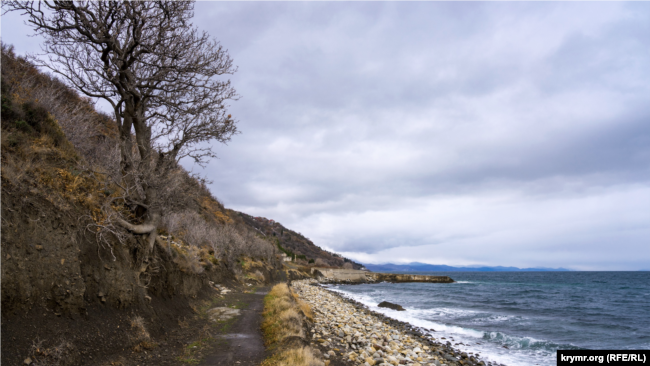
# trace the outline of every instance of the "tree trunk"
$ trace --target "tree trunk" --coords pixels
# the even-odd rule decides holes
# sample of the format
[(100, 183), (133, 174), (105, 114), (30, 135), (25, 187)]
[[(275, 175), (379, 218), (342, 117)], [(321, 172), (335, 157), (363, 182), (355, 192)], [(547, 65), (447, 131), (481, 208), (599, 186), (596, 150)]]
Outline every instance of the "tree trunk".
[[(134, 106), (132, 102), (126, 102), (125, 106), (123, 122), (120, 127), (122, 146), (122, 176), (130, 195), (138, 202), (145, 205), (138, 205), (145, 210), (142, 214), (145, 218), (145, 222), (137, 226), (122, 219), (118, 219), (119, 224), (128, 230), (136, 234), (146, 234), (149, 251), (153, 249), (156, 240), (158, 227), (162, 213), (157, 198), (157, 192), (147, 180), (155, 179), (162, 174), (161, 169), (165, 166), (162, 158), (155, 162), (151, 144), (151, 132), (145, 121), (141, 112), (142, 106)], [(136, 152), (134, 148), (131, 132), (132, 127), (135, 131), (137, 152), (140, 156), (140, 162), (138, 168), (134, 164)], [(151, 174), (144, 173), (145, 179), (135, 176), (136, 171), (142, 173), (151, 168)]]

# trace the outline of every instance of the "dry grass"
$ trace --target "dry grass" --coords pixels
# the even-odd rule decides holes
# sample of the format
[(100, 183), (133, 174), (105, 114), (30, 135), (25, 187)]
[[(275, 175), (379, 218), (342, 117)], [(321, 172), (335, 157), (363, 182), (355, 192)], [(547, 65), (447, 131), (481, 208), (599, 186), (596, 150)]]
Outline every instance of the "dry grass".
[[(95, 174), (79, 169), (75, 157), (59, 145), (48, 135), (43, 135), (37, 138), (33, 136), (25, 136), (20, 145), (9, 147), (3, 144), (2, 155), (2, 180), (18, 187), (28, 186), (61, 209), (67, 209), (72, 205), (79, 204), (88, 209), (98, 208), (103, 198), (104, 187), (100, 182)], [(17, 132), (3, 130), (3, 143)]]
[(250, 281), (254, 281), (258, 283), (264, 283), (265, 281), (265, 276), (258, 270), (257, 270), (253, 272), (246, 273), (243, 278)]
[(224, 224), (232, 224), (233, 220), (228, 216), (227, 212), (224, 212), (224, 208), (222, 204), (212, 197), (204, 196), (201, 201), (201, 207), (206, 211), (212, 215), (217, 222)]
[(314, 321), (314, 315), (312, 310), (310, 306), (305, 302), (301, 300), (298, 300), (298, 304), (300, 309), (307, 318), (312, 322)]
[(141, 316), (136, 316), (131, 319), (131, 328), (135, 331), (133, 336), (135, 340), (150, 340), (150, 335), (146, 327), (144, 320)]
[(262, 329), (265, 336), (265, 341), (268, 346), (272, 347), (282, 342), (285, 338), (294, 336), (303, 337), (302, 320), (298, 311), (298, 306), (292, 295), (291, 291), (286, 284), (275, 285), (265, 298), (265, 305), (263, 315)]
[(58, 346), (47, 347), (43, 346), (43, 342), (39, 340), (33, 342), (31, 350), (32, 366), (55, 366), (64, 365), (73, 362), (73, 358), (74, 346), (69, 342), (62, 339)]
[(262, 283), (265, 281), (265, 277), (259, 270), (255, 270), (251, 275), (254, 279), (261, 283)]
[(178, 254), (174, 259), (174, 261), (178, 266), (181, 271), (190, 273), (199, 274), (203, 272), (205, 268), (206, 263), (201, 260), (202, 256), (201, 249), (197, 247), (189, 245), (177, 244), (172, 245), (173, 250)]
[(273, 287), (265, 299), (264, 318), (262, 325), (266, 343), (269, 348), (276, 350), (275, 354), (264, 361), (261, 366), (320, 366), (324, 365), (322, 361), (316, 358), (309, 347), (293, 348), (277, 348), (281, 345), (283, 340), (289, 337), (305, 337), (303, 323), (305, 317), (313, 321), (313, 313), (310, 307), (304, 302), (285, 284), (280, 284)]
[[(19, 159), (11, 155), (7, 155), (3, 157), (1, 171), (3, 180), (11, 182), (14, 186), (18, 186), (23, 183), (31, 183), (34, 179), (30, 179), (32, 174), (31, 174), (35, 169), (35, 163), (34, 159)], [(7, 135), (2, 133), (3, 138)], [(5, 142), (1, 143), (5, 145)]]
[(133, 349), (137, 352), (141, 352), (145, 350), (150, 350), (156, 347), (156, 343), (152, 342), (144, 320), (141, 316), (136, 316), (131, 319), (131, 328), (135, 331), (131, 336), (133, 341), (135, 345)]
[(179, 327), (183, 329), (185, 329), (189, 328), (189, 323), (185, 317), (184, 317), (182, 321), (180, 318), (177, 319)]
[(284, 350), (265, 360), (261, 365), (264, 366), (324, 366), (323, 362), (315, 357), (309, 347), (304, 347), (302, 348)]

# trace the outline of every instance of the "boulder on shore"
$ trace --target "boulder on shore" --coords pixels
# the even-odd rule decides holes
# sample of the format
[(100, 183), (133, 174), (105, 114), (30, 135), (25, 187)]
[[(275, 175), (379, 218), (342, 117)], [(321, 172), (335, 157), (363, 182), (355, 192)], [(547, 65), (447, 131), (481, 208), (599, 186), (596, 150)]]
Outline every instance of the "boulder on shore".
[(385, 301), (384, 301), (379, 304), (378, 303), (378, 307), (390, 308), (391, 309), (399, 311), (405, 311), (405, 309), (400, 305), (392, 303)]

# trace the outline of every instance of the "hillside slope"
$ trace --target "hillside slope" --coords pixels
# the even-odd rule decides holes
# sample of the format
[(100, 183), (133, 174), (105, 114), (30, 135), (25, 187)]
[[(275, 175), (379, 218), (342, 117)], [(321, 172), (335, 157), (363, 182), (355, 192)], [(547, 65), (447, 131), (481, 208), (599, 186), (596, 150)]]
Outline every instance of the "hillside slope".
[(262, 217), (255, 217), (241, 212), (231, 211), (232, 214), (240, 216), (247, 225), (253, 228), (258, 232), (263, 234), (265, 238), (270, 238), (274, 241), (280, 250), (293, 257), (298, 263), (307, 264), (313, 263), (317, 265), (333, 267), (341, 267), (346, 263), (350, 263), (353, 269), (362, 269), (362, 265), (342, 256), (338, 254), (327, 251), (316, 245), (310, 240), (299, 233), (291, 230), (276, 221)]
[(236, 287), (277, 282), (286, 278), (276, 245), (234, 217), (215, 199), (201, 182), (179, 167), (169, 177), (177, 200), (165, 210), (159, 239), (151, 251), (143, 235), (133, 234), (115, 224), (110, 215), (113, 209), (137, 219), (136, 212), (122, 200), (114, 151), (116, 135), (110, 117), (97, 112), (89, 100), (80, 97), (57, 80), (41, 73), (28, 62), (15, 55), (9, 47), (2, 45), (2, 171), (1, 229), (2, 341), (1, 364), (68, 365), (107, 364), (117, 353), (142, 354), (169, 342), (171, 334), (184, 329), (203, 301), (219, 293), (220, 286)]

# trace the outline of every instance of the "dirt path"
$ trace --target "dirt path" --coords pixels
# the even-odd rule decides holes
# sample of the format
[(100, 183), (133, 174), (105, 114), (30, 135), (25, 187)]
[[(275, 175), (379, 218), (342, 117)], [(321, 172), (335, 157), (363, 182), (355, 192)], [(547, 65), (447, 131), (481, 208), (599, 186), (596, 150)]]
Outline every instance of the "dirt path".
[(266, 356), (266, 352), (260, 328), (260, 323), (262, 318), (263, 304), (263, 298), (270, 289), (267, 287), (263, 288), (258, 288), (254, 293), (238, 293), (231, 297), (230, 301), (236, 300), (240, 305), (241, 312), (228, 329), (224, 329), (216, 335), (217, 341), (216, 345), (199, 365), (204, 366), (219, 366), (223, 365), (234, 366), (257, 366), (263, 361)]

